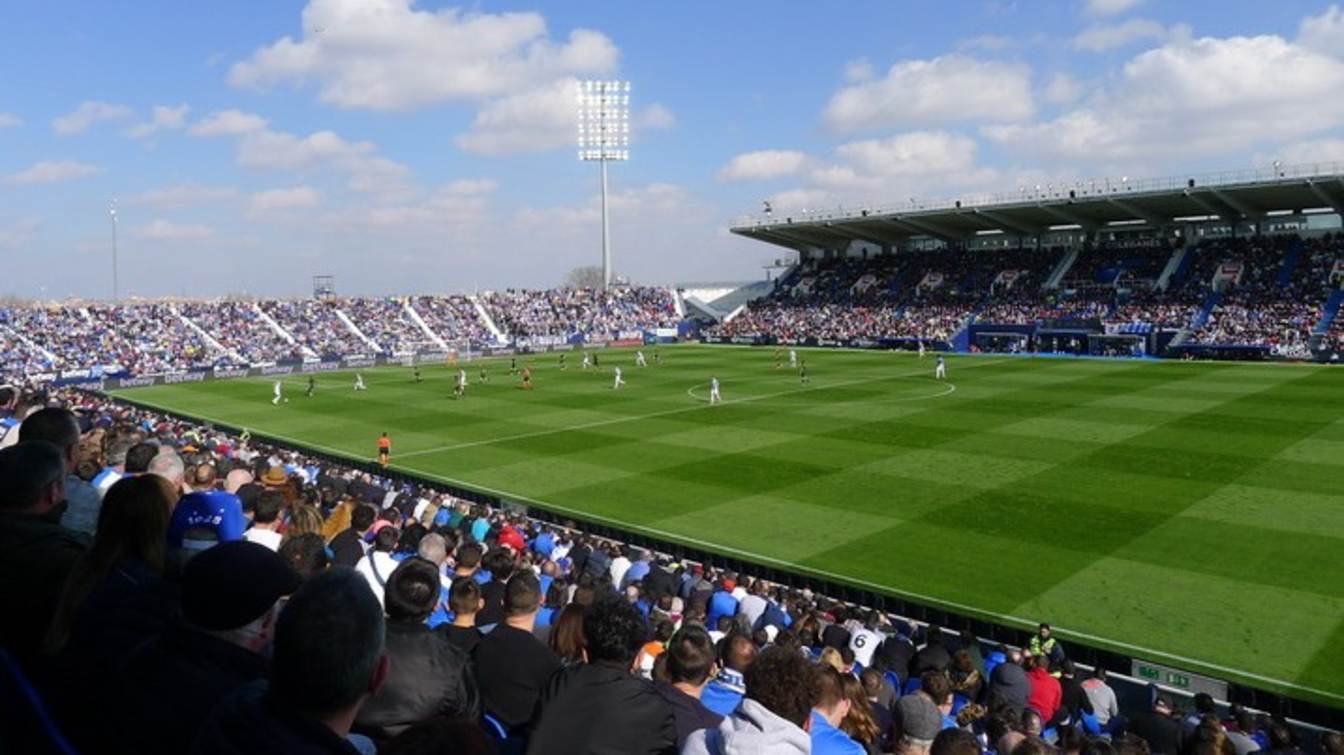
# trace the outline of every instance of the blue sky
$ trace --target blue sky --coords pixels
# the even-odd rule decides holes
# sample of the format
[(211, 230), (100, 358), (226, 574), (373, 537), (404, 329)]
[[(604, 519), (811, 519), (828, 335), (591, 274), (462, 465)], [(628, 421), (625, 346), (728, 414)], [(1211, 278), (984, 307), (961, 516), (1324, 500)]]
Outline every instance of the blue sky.
[(598, 260), (597, 167), (575, 160), (572, 87), (582, 77), (633, 80), (633, 160), (612, 168), (614, 247), (617, 271), (649, 283), (751, 279), (778, 251), (725, 233), (730, 221), (770, 197), (781, 209), (1009, 190), (1021, 185), (1113, 175), (1152, 176), (1289, 161), (1344, 160), (1344, 12), (1329, 3), (1281, 1), (1267, 14), (1262, 3), (1132, 0), (792, 3), (486, 3), (468, 6), (401, 0), (278, 1), (243, 4), (49, 2), (7, 17), (0, 66), (0, 293), (30, 297), (105, 296), (110, 292), (108, 200), (118, 198), (122, 289), (144, 295), (304, 294), (313, 274), (332, 273), (344, 293), (379, 294), (558, 284), (568, 269)]

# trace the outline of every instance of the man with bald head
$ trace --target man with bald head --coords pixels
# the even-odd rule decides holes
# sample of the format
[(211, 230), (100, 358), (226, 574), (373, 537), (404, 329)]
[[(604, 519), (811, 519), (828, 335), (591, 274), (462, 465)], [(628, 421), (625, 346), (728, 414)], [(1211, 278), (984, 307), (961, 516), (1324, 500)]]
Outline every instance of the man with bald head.
[[(224, 491), (236, 495), (241, 487), (253, 482), (254, 478), (249, 470), (242, 468), (234, 468), (225, 476)], [(214, 485), (213, 477), (217, 473), (212, 465), (203, 465), (197, 469), (198, 484), (194, 488), (198, 490), (205, 489), (199, 481), (202, 469), (208, 469), (211, 477), (209, 485), (212, 489)]]
[(74, 414), (66, 409), (51, 407), (34, 412), (24, 419), (19, 429), (19, 442), (45, 440), (60, 449), (66, 470), (65, 488), (68, 505), (61, 517), (60, 524), (69, 529), (91, 535), (95, 532), (101, 505), (101, 497), (96, 489), (75, 474), (80, 458), (80, 429)]

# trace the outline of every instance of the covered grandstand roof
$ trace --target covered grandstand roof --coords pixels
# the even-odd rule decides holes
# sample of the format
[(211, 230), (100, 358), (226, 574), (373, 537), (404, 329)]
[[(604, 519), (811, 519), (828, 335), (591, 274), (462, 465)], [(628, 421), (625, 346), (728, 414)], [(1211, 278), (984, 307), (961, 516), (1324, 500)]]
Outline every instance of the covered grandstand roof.
[(792, 212), (776, 211), (742, 219), (731, 228), (733, 233), (797, 250), (841, 248), (853, 240), (894, 245), (918, 236), (954, 241), (1000, 233), (1015, 236), (1036, 236), (1073, 227), (1089, 231), (1134, 225), (1166, 226), (1192, 220), (1255, 221), (1278, 215), (1317, 211), (1344, 214), (1344, 163), (1317, 163), (1156, 179), (1133, 180), (1126, 177), (1021, 187), (1018, 191), (926, 201), (913, 199), (904, 204)]

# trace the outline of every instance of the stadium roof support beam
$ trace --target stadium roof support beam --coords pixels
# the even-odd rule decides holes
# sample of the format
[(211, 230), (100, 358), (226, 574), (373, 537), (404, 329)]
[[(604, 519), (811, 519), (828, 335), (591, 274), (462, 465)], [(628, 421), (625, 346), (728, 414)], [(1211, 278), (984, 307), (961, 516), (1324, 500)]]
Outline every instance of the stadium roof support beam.
[(1014, 220), (1010, 220), (1001, 214), (993, 211), (982, 210), (977, 208), (972, 210), (973, 214), (986, 220), (991, 224), (1024, 236), (1039, 236), (1046, 232), (1045, 228)]
[(1241, 218), (1243, 213), (1220, 199), (1215, 195), (1185, 190), (1184, 195), (1211, 215), (1215, 215), (1226, 221), (1232, 222)]
[[(1314, 195), (1318, 197), (1342, 217), (1344, 217), (1344, 202), (1340, 198), (1333, 190), (1327, 191), (1325, 186), (1307, 178), (1306, 183)], [(1344, 181), (1339, 181), (1340, 185), (1344, 185)]]
[(801, 226), (774, 229), (776, 233), (785, 237), (797, 239), (811, 247), (826, 249), (835, 249), (844, 248), (848, 243), (848, 239), (841, 235), (830, 231), (822, 227), (805, 225)]
[(1141, 219), (1155, 227), (1161, 227), (1168, 224), (1169, 220), (1142, 209), (1130, 202), (1116, 197), (1108, 197), (1107, 200), (1113, 205), (1129, 213), (1135, 218)]
[(1097, 230), (1099, 226), (1096, 222), (1083, 217), (1063, 207), (1045, 204), (1038, 204), (1037, 209), (1064, 221), (1069, 224), (1077, 225), (1084, 230), (1090, 232)]
[(964, 240), (967, 235), (956, 233), (936, 224), (926, 220), (918, 220), (907, 217), (890, 217), (886, 220), (912, 233), (928, 235), (948, 242)]
[(1258, 220), (1265, 216), (1265, 212), (1249, 205), (1233, 197), (1227, 192), (1215, 188), (1211, 189), (1211, 193), (1220, 200), (1240, 213), (1244, 218)]
[(860, 229), (846, 225), (841, 227), (841, 230), (855, 239), (883, 246), (899, 243), (904, 237), (891, 237), (869, 232), (865, 229)]

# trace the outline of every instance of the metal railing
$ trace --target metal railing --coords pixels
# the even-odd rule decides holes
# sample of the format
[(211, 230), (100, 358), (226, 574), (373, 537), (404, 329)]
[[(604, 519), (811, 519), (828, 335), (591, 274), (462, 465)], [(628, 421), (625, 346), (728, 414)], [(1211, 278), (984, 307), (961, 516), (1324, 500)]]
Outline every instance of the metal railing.
[(1262, 167), (1189, 174), (1156, 178), (1105, 177), (1097, 179), (1054, 182), (1020, 187), (1015, 191), (958, 195), (951, 197), (929, 199), (911, 198), (907, 202), (869, 203), (818, 209), (774, 209), (769, 213), (740, 216), (733, 221), (732, 229), (746, 229), (782, 224), (784, 217), (800, 223), (861, 218), (868, 216), (939, 211), (964, 208), (1033, 204), (1042, 201), (1071, 198), (1069, 192), (1074, 191), (1074, 198), (1081, 198), (1174, 191), (1189, 188), (1192, 182), (1199, 188), (1264, 184), (1312, 178), (1334, 178), (1344, 176), (1344, 161), (1318, 161), (1291, 165), (1277, 164)]

